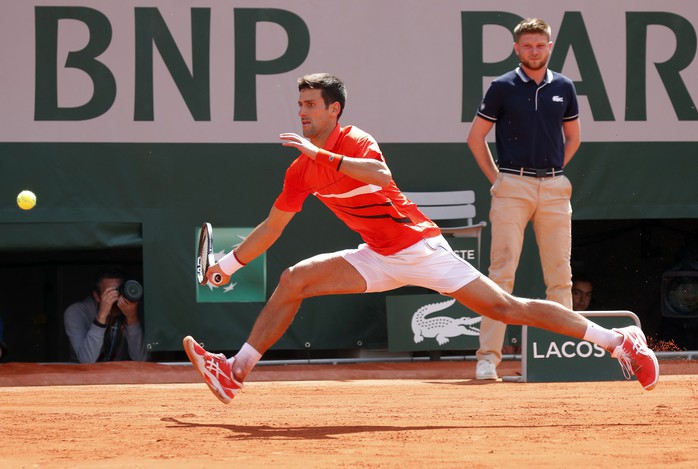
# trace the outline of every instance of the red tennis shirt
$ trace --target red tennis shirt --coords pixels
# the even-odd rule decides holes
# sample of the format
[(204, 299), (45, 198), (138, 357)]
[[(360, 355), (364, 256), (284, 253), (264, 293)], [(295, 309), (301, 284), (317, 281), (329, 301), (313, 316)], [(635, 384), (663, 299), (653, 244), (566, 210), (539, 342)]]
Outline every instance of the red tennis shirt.
[[(282, 192), (274, 203), (275, 207), (282, 211), (299, 212), (306, 197), (310, 194), (314, 195), (331, 210), (351, 229), (357, 232), (371, 249), (382, 255), (392, 255), (423, 239), (441, 234), (439, 227), (424, 215), (417, 206), (406, 198), (392, 180), (388, 186), (383, 188), (361, 182), (331, 168), (320, 164), (301, 154), (287, 169)], [(350, 126), (341, 128), (337, 124), (325, 146), (325, 150), (341, 155), (357, 158), (370, 158), (384, 161), (380, 148), (372, 136), (356, 127)]]

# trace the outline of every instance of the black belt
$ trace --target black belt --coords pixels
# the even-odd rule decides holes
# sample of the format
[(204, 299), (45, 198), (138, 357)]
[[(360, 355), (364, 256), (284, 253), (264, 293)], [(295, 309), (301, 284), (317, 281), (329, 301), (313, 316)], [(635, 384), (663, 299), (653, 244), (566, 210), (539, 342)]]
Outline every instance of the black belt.
[(558, 176), (563, 174), (563, 168), (516, 168), (500, 166), (499, 171), (514, 174), (521, 176), (533, 177), (538, 178), (553, 177)]

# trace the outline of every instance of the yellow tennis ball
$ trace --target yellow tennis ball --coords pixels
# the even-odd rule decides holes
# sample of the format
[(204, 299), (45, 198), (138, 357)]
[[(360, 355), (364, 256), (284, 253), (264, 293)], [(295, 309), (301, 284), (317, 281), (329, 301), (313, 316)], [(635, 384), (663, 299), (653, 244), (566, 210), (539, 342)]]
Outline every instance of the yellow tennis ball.
[(24, 210), (30, 210), (36, 205), (37, 199), (35, 194), (31, 191), (27, 190), (24, 190), (18, 194), (17, 199), (17, 203), (20, 208)]

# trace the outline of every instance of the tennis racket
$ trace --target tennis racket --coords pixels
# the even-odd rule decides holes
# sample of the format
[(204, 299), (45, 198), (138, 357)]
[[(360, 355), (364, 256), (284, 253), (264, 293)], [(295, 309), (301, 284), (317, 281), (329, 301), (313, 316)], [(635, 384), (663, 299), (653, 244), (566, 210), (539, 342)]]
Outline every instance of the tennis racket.
[[(213, 253), (213, 231), (210, 223), (204, 223), (201, 228), (199, 242), (196, 272), (197, 280), (200, 285), (205, 285), (209, 282), (206, 277), (206, 273), (211, 265), (215, 263), (215, 259)], [(211, 282), (215, 285), (220, 285), (222, 281), (222, 276), (217, 273), (212, 277)]]

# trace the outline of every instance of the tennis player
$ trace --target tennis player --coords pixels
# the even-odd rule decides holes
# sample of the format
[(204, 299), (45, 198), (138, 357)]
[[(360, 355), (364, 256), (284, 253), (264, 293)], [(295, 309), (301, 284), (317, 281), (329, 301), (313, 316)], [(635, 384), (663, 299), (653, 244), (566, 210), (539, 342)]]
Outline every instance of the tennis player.
[(208, 269), (206, 277), (221, 273), (226, 284), (235, 272), (264, 252), (277, 240), (309, 195), (314, 195), (350, 228), (360, 234), (364, 242), (358, 248), (316, 255), (286, 269), (282, 274), (278, 285), (258, 317), (246, 342), (234, 357), (206, 352), (190, 335), (182, 341), (186, 353), (213, 393), (224, 403), (230, 403), (242, 386), (245, 379), (263, 355), (287, 330), (304, 299), (324, 295), (388, 291), (406, 285), (425, 287), (452, 297), (478, 314), (511, 324), (532, 326), (596, 343), (618, 359), (628, 380), (634, 374), (645, 389), (652, 390), (658, 382), (659, 368), (655, 355), (647, 346), (643, 332), (636, 326), (610, 330), (599, 326), (567, 308), (549, 301), (518, 298), (507, 293), (452, 251), (437, 225), (420, 212), (398, 189), (378, 145), (371, 135), (353, 126), (340, 127), (339, 121), (346, 104), (346, 90), (342, 81), (333, 75), (319, 72), (298, 79), (299, 98), (298, 109), (303, 136), (292, 133), (281, 133), (282, 145), (298, 149), (302, 153), (287, 169), (282, 190), (267, 216), (235, 250), (228, 253)]

